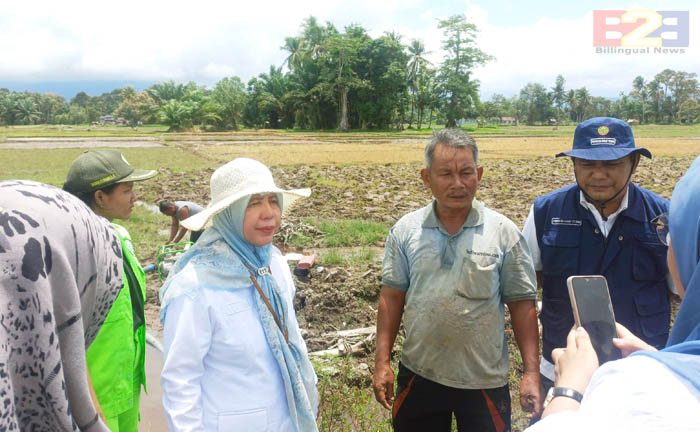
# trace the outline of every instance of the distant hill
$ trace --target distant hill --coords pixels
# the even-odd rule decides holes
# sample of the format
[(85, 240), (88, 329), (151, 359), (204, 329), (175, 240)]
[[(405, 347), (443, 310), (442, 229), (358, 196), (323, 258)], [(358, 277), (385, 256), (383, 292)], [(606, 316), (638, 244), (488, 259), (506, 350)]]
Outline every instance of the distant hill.
[(34, 92), (42, 94), (49, 92), (55, 93), (63, 97), (68, 101), (74, 97), (78, 93), (82, 91), (91, 96), (98, 96), (104, 93), (109, 93), (113, 90), (130, 85), (138, 91), (142, 91), (155, 83), (154, 81), (71, 81), (21, 82), (4, 82), (0, 80), (0, 88), (6, 88), (11, 91), (25, 91)]

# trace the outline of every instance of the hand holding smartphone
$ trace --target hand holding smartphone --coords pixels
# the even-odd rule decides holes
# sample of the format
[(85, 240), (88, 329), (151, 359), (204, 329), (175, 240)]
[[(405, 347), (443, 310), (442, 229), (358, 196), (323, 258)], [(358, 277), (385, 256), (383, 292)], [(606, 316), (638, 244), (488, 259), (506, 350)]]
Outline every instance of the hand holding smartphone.
[(621, 351), (613, 345), (612, 339), (617, 336), (614, 314), (610, 298), (607, 282), (604, 276), (572, 276), (566, 279), (575, 321), (577, 327), (583, 327), (588, 333), (601, 365), (608, 361), (621, 358)]

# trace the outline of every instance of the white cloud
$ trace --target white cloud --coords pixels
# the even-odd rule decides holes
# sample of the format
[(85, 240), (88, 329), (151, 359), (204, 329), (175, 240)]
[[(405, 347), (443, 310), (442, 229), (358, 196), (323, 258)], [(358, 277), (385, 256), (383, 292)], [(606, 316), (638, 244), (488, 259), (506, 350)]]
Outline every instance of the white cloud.
[[(496, 60), (479, 69), (474, 75), (481, 81), (481, 92), (488, 97), (493, 93), (516, 94), (527, 82), (538, 82), (548, 87), (553, 86), (556, 76), (561, 73), (565, 78), (567, 89), (586, 86), (594, 95), (614, 97), (621, 91), (628, 92), (635, 76), (640, 75), (648, 80), (665, 68), (694, 72), (700, 71), (700, 36), (691, 30), (690, 48), (685, 49), (685, 54), (597, 54), (593, 45), (593, 30), (592, 11), (575, 20), (544, 18), (529, 26), (503, 28), (484, 25), (478, 41), (483, 50), (495, 56)], [(700, 11), (691, 11), (690, 23), (700, 18)]]
[[(361, 24), (374, 38), (393, 30), (404, 36), (404, 43), (420, 38), (431, 53), (428, 57), (436, 66), (442, 59), (441, 42), (443, 35), (437, 27), (438, 19), (457, 13), (465, 13), (480, 29), (477, 40), (480, 47), (498, 59), (475, 71), (475, 76), (480, 79), (482, 92), (488, 98), (492, 93), (516, 94), (523, 85), (532, 81), (551, 87), (557, 74), (565, 75), (568, 88), (586, 86), (596, 95), (614, 96), (620, 90), (628, 90), (635, 75), (650, 78), (664, 68), (693, 72), (700, 70), (700, 34), (691, 31), (691, 47), (684, 55), (596, 55), (592, 43), (591, 12), (575, 19), (547, 18), (545, 8), (537, 23), (509, 27), (495, 26), (489, 20), (490, 14), (504, 13), (494, 7), (480, 6), (465, 2), (461, 10), (448, 11), (444, 5), (424, 0), (336, 0), (273, 1), (173, 0), (127, 0), (99, 4), (86, 0), (63, 2), (44, 0), (40, 1), (0, 1), (0, 46), (4, 55), (0, 67), (0, 87), (4, 81), (154, 80), (192, 81), (211, 86), (225, 76), (237, 75), (245, 82), (251, 77), (268, 70), (270, 65), (280, 66), (287, 54), (280, 49), (285, 37), (298, 34), (303, 20), (312, 14), (323, 24), (330, 20), (340, 29), (351, 23)], [(691, 13), (691, 24), (700, 21), (700, 9)], [(513, 7), (511, 2), (505, 2), (505, 11)]]

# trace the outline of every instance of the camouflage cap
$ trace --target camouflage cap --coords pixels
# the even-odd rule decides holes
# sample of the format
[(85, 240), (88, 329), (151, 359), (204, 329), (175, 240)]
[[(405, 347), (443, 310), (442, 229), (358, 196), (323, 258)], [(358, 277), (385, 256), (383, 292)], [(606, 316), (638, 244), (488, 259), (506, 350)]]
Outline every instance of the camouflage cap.
[(110, 149), (86, 151), (73, 162), (67, 174), (63, 189), (74, 194), (89, 193), (117, 183), (148, 180), (158, 173), (152, 170), (135, 169), (118, 150)]

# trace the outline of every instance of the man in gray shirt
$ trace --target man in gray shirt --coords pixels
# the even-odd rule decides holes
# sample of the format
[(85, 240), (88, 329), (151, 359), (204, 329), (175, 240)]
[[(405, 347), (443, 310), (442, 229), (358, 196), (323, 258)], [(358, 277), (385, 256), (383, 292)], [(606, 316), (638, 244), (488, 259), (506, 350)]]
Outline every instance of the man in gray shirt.
[[(423, 183), (432, 190), (434, 201), (425, 207), (402, 217), (392, 228), (386, 242), (377, 325), (377, 350), (373, 385), (377, 400), (388, 409), (393, 409), (393, 426), (396, 431), (450, 431), (453, 413), (461, 430), (510, 431), (510, 396), (508, 384), (508, 350), (505, 332), (504, 304), (508, 306), (515, 338), (522, 356), (524, 373), (520, 386), (520, 403), (524, 410), (540, 412), (542, 398), (539, 380), (539, 337), (535, 304), (535, 273), (525, 240), (513, 222), (474, 199), (484, 169), (478, 165), (478, 148), (470, 136), (458, 130), (446, 129), (435, 134), (425, 151), (426, 167), (420, 171)], [(394, 373), (390, 365), (390, 354), (403, 316), (406, 335), (397, 380), (397, 397), (394, 399)]]
[[(187, 231), (187, 229), (180, 226), (180, 221), (181, 221), (202, 211), (202, 207), (195, 203), (187, 201), (175, 201), (173, 202), (163, 201), (159, 203), (160, 213), (172, 217), (171, 232), (169, 239), (165, 244), (175, 243), (179, 242)], [(190, 235), (190, 241), (194, 243), (201, 235), (203, 230), (198, 231), (192, 231)]]

